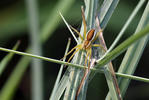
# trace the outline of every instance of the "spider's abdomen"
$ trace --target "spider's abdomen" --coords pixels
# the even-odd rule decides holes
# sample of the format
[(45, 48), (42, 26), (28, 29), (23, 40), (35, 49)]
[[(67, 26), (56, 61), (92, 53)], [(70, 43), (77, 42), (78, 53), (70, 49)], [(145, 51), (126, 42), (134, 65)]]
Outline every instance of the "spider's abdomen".
[(92, 29), (88, 31), (87, 37), (87, 41), (91, 41), (93, 39), (95, 32), (94, 34), (95, 30), (96, 29)]

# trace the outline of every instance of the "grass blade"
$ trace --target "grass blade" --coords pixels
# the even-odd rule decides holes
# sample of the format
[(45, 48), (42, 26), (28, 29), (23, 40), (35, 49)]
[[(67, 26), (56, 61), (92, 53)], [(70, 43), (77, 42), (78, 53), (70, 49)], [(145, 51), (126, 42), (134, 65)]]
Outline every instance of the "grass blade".
[(42, 41), (46, 41), (50, 35), (53, 35), (50, 33), (54, 33), (53, 32), (59, 24), (60, 19), (61, 20), (59, 16), (58, 11), (62, 12), (63, 14), (63, 15), (67, 12), (74, 2), (76, 0), (59, 0), (59, 1), (55, 7), (50, 14), (49, 17), (41, 30), (42, 35), (41, 33), (41, 39)]
[(143, 5), (145, 1), (146, 0), (141, 0), (133, 11), (132, 14), (131, 14), (123, 27), (114, 41), (110, 47), (104, 55), (104, 57), (103, 55), (101, 59), (105, 57), (105, 55), (109, 53), (116, 45), (126, 30), (127, 28), (130, 24), (133, 19), (136, 15), (137, 13)]
[[(2, 74), (8, 63), (12, 58), (14, 55), (14, 53), (10, 53), (8, 54), (4, 57), (0, 63), (0, 76)], [(20, 41), (18, 41), (12, 49), (15, 50), (17, 49), (20, 43)]]
[[(39, 12), (37, 4), (37, 0), (26, 0), (27, 12), (28, 12), (29, 22), (29, 28), (30, 34), (31, 46), (32, 50), (31, 48), (32, 55), (33, 54), (41, 55), (41, 43), (39, 37), (39, 30), (40, 32), (39, 25), (39, 20), (38, 16), (39, 16), (38, 12)], [(37, 59), (32, 59), (31, 74), (31, 94), (32, 100), (43, 100), (43, 69), (41, 60)]]
[[(25, 71), (25, 70), (27, 67), (27, 62), (31, 59), (27, 59), (29, 58), (25, 56), (24, 59), (26, 60), (22, 60), (18, 63), (18, 67), (19, 65), (20, 67), (13, 71), (11, 75), (8, 80), (7, 80), (5, 84), (1, 90), (0, 92), (0, 96), (1, 100), (11, 100), (13, 98), (13, 94), (14, 95), (20, 81), (22, 77), (22, 75)], [(23, 63), (23, 67), (22, 65)]]
[(108, 98), (106, 96), (106, 100), (108, 100), (110, 98), (112, 98), (112, 100), (122, 100), (118, 98), (120, 97), (119, 96), (116, 90), (116, 86), (115, 86), (113, 78), (110, 70), (109, 69), (109, 65), (105, 65), (104, 68), (104, 72), (107, 82), (109, 90), (110, 97)]
[[(136, 43), (134, 44), (130, 47), (129, 48), (126, 53), (122, 63), (121, 64), (120, 68), (119, 68), (118, 72), (123, 73), (130, 74), (131, 76), (134, 72), (136, 68), (138, 63), (143, 51), (148, 40), (148, 36), (147, 36), (143, 38)], [(146, 7), (142, 17), (136, 30), (136, 33), (146, 26), (149, 22), (149, 1)], [(130, 80), (128, 79), (121, 79), (120, 77), (119, 81), (120, 85), (121, 92), (122, 90), (122, 95), (124, 95), (127, 88), (129, 84)]]
[(120, 0), (104, 0), (104, 1), (100, 10), (100, 11), (98, 15), (101, 22), (101, 28), (104, 29), (105, 28), (107, 24), (115, 9), (116, 8), (119, 1)]
[[(110, 47), (107, 51), (100, 59), (104, 58), (106, 54), (108, 54), (115, 46), (117, 44), (121, 37), (124, 33), (126, 29), (129, 25), (132, 20), (135, 16), (143, 4), (144, 4), (145, 0), (141, 0), (136, 7), (128, 19), (125, 24), (116, 38)], [(111, 98), (110, 94), (109, 92), (106, 98), (108, 100), (112, 99)]]
[[(59, 88), (58, 83), (59, 85), (60, 77), (61, 77), (64, 65), (61, 65), (57, 78), (52, 92), (50, 97), (49, 100), (58, 100), (57, 97), (60, 97), (55, 95), (58, 94), (56, 90)], [(66, 55), (68, 51), (70, 44), (70, 40), (69, 38), (67, 45), (66, 50), (64, 55)], [(63, 60), (64, 62), (66, 58), (64, 58)], [(64, 86), (63, 85), (63, 87), (64, 87)]]
[(60, 11), (59, 13), (62, 19), (66, 25), (73, 37), (77, 43), (78, 45), (79, 43), (76, 37), (72, 31), (69, 25), (61, 13)]
[(123, 52), (131, 45), (136, 42), (140, 40), (139, 39), (143, 38), (143, 37), (149, 33), (149, 26), (148, 24), (145, 28), (138, 32), (136, 32), (136, 34), (131, 36), (122, 43), (109, 53), (105, 56), (106, 57), (102, 59), (98, 59), (97, 62), (98, 63), (97, 66), (98, 64), (97, 68), (98, 68), (109, 62), (109, 61), (114, 59), (115, 58)]

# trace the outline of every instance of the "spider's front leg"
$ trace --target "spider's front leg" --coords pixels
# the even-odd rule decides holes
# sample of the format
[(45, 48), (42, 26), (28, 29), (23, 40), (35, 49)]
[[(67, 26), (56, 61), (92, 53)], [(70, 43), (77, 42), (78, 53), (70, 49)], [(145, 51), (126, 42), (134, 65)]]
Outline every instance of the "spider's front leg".
[[(77, 45), (69, 51), (61, 60), (63, 59), (73, 52), (73, 54), (70, 57), (67, 62), (69, 63), (72, 58), (78, 51), (81, 50), (82, 44)], [(75, 51), (74, 50), (75, 50)], [(74, 51), (74, 52), (73, 51)]]

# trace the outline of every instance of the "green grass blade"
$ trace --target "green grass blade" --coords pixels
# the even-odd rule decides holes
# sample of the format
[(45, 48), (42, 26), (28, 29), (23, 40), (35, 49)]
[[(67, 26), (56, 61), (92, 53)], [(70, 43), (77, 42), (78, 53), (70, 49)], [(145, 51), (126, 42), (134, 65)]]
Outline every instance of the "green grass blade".
[[(38, 7), (37, 0), (26, 0), (26, 5), (29, 19), (28, 23), (29, 21), (29, 28), (30, 34), (29, 34), (31, 42), (31, 49), (32, 47), (31, 51), (33, 55), (34, 54), (41, 55), (41, 43), (39, 37), (40, 39), (39, 34), (40, 31), (39, 26), (39, 20), (38, 15), (39, 17), (38, 11), (39, 13)], [(31, 74), (31, 94), (32, 100), (43, 100), (43, 69), (41, 60), (37, 59), (32, 59)]]
[[(4, 57), (0, 63), (0, 76), (2, 74), (8, 63), (12, 58), (14, 55), (14, 53), (10, 53), (8, 54)], [(12, 49), (15, 50), (17, 49), (20, 43), (20, 41), (18, 41)]]
[[(43, 57), (35, 55), (29, 54), (30, 53), (25, 53), (21, 52), (17, 53), (19, 51), (17, 51), (6, 49), (3, 48), (4, 49), (2, 50), (2, 48), (1, 47), (0, 49), (3, 51), (7, 51), (8, 52), (15, 53), (16, 54), (23, 55), (26, 57), (24, 58), (25, 62), (28, 62), (31, 58), (28, 57), (32, 57), (43, 60), (55, 63), (68, 65), (72, 67), (81, 68), (88, 68), (86, 67), (81, 65), (69, 63), (62, 61), (54, 59)], [(144, 79), (146, 80), (143, 81), (140, 77), (133, 76), (131, 75), (124, 74), (120, 73), (116, 73), (116, 75), (122, 77), (131, 79), (138, 80), (139, 82), (139, 77), (140, 79), (140, 81), (146, 82), (144, 81), (148, 82), (147, 80), (149, 79), (145, 78)], [(104, 72), (95, 68), (91, 68), (92, 71), (96, 71), (102, 73)], [(21, 65), (21, 64), (19, 64), (24, 62), (21, 62), (17, 64), (20, 65)], [(24, 69), (24, 67), (22, 64), (23, 67)]]
[(127, 28), (130, 24), (133, 19), (136, 15), (137, 13), (143, 5), (146, 0), (140, 0), (140, 1), (133, 11), (132, 14), (131, 14), (123, 27), (114, 41), (110, 47), (104, 55), (104, 57), (103, 55), (101, 59), (105, 57), (105, 55), (109, 53), (116, 45), (126, 30)]
[(132, 75), (125, 74), (121, 73), (116, 73), (117, 76), (121, 77), (122, 80), (122, 78), (126, 79), (130, 79), (143, 82), (149, 83), (149, 79), (147, 78), (140, 77)]
[[(131, 74), (129, 75), (133, 74), (136, 68), (140, 58), (142, 54), (146, 44), (148, 40), (148, 36), (147, 36), (143, 38), (136, 43), (134, 44), (130, 47), (129, 48), (126, 53), (122, 63), (121, 64), (120, 68), (119, 68), (118, 72), (122, 73)], [(140, 31), (143, 28), (149, 23), (149, 1), (146, 7), (142, 17), (136, 30), (136, 32)], [(126, 90), (127, 90), (127, 88), (129, 84), (130, 80), (126, 79), (122, 79), (120, 78), (119, 80), (121, 92), (122, 92), (122, 95), (124, 95)]]
[(109, 69), (109, 65), (105, 65), (107, 66), (104, 66), (104, 72), (107, 82), (109, 90), (110, 97), (109, 98), (107, 97), (106, 96), (106, 100), (110, 100), (108, 99), (111, 98), (113, 99), (111, 100), (120, 100), (118, 95), (116, 91), (116, 89), (112, 75), (110, 70)]
[(11, 100), (13, 98), (13, 94), (14, 95), (16, 90), (18, 86), (20, 81), (21, 81), (22, 76), (25, 71), (26, 67), (27, 69), (27, 65), (28, 63), (27, 62), (31, 59), (27, 59), (29, 58), (25, 56), (23, 61), (22, 59), (18, 64), (19, 67), (13, 71), (11, 75), (3, 87), (0, 92), (0, 96), (1, 100)]
[[(50, 97), (49, 100), (58, 100), (56, 98), (59, 96), (55, 96), (58, 94), (56, 90), (57, 90), (59, 86), (58, 87), (62, 73), (64, 65), (61, 65), (57, 78), (52, 92)], [(68, 51), (70, 44), (70, 40), (69, 38), (66, 49), (64, 56), (65, 55), (69, 52)], [(63, 60), (64, 62), (66, 58), (64, 58)]]
[[(77, 64), (74, 64), (66, 62), (63, 61), (50, 58), (41, 56), (28, 53), (18, 51), (4, 48), (0, 47), (1, 52), (2, 51), (14, 53), (19, 55), (26, 56), (29, 58), (30, 57), (36, 58), (39, 59), (46, 61), (53, 62), (54, 63), (63, 64), (71, 66), (75, 67), (73, 66), (75, 66), (79, 68), (83, 68), (81, 67), (86, 68), (88, 67)], [(30, 49), (26, 50), (29, 51), (29, 50)]]
[[(135, 8), (132, 13), (129, 17), (125, 24), (116, 38), (110, 47), (107, 51), (101, 58), (101, 59), (105, 57), (105, 55), (109, 53), (116, 45), (120, 39), (121, 37), (122, 36), (129, 25), (130, 23), (133, 19), (139, 10), (142, 6), (144, 4), (145, 0), (141, 0)], [(109, 92), (106, 98), (108, 100), (112, 99), (111, 98), (110, 94)]]
[(60, 11), (59, 13), (62, 19), (66, 25), (73, 37), (77, 43), (78, 45), (79, 43), (76, 37), (71, 29), (69, 25), (61, 13)]
[(100, 10), (99, 15), (98, 15), (101, 22), (101, 28), (104, 29), (105, 28), (107, 24), (115, 9), (116, 8), (119, 1), (120, 0), (104, 0), (104, 1)]
[(68, 85), (69, 81), (69, 76), (70, 72), (69, 68), (68, 68), (62, 78), (58, 85), (57, 92), (55, 98), (55, 100), (59, 100), (61, 97), (64, 91)]
[(143, 38), (145, 35), (149, 34), (149, 26), (148, 24), (145, 28), (138, 32), (136, 32), (136, 34), (131, 36), (122, 43), (109, 53), (102, 59), (98, 59), (97, 62), (98, 63), (97, 66), (98, 64), (97, 68), (98, 68), (104, 65), (109, 62), (109, 61), (114, 59), (115, 58), (123, 52), (131, 45), (136, 42), (140, 40), (139, 39)]

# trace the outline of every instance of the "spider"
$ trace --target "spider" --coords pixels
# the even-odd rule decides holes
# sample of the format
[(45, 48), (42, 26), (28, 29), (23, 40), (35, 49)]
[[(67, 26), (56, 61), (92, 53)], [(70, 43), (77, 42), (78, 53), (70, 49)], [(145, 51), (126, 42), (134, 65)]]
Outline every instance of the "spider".
[[(88, 66), (90, 66), (90, 63), (92, 51), (92, 47), (101, 47), (102, 49), (102, 46), (98, 44), (93, 44), (93, 42), (97, 39), (98, 35), (103, 31), (101, 30), (96, 33), (95, 30), (96, 29), (90, 29), (87, 33), (87, 27), (85, 19), (84, 11), (83, 7), (81, 7), (82, 17), (84, 29), (83, 35), (85, 36), (83, 36), (79, 33), (81, 32), (79, 32), (74, 28), (71, 26), (69, 27), (78, 34), (80, 39), (81, 39), (81, 44), (76, 45), (76, 46), (69, 51), (62, 59), (66, 57), (73, 52), (73, 53), (70, 57), (67, 62), (69, 62), (73, 57), (79, 50), (83, 50), (86, 51), (85, 66), (88, 64)], [(89, 69), (89, 67), (87, 68)]]

